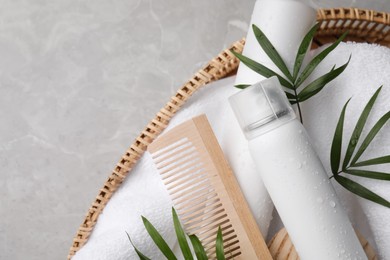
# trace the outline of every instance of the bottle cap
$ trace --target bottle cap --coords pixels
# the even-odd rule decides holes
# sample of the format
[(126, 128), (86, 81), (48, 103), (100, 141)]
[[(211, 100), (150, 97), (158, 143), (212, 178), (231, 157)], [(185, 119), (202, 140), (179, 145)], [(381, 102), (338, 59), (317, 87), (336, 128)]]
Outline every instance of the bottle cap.
[(255, 137), (271, 130), (291, 120), (297, 118), (289, 102), (285, 93), (276, 76), (259, 82), (249, 87), (230, 97), (229, 100), (230, 104), (247, 139), (251, 139)]

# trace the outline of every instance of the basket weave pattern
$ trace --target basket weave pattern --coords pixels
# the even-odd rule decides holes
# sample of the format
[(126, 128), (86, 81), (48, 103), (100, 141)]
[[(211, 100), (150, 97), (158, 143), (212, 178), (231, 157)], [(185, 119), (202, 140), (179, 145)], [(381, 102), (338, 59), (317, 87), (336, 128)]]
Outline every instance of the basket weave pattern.
[(347, 31), (350, 31), (344, 41), (350, 41), (374, 43), (390, 47), (390, 13), (378, 12), (371, 10), (365, 10), (353, 8), (338, 8), (336, 9), (321, 9), (317, 11), (317, 21), (319, 22), (320, 26), (312, 45), (312, 48), (316, 48), (325, 44), (333, 42), (342, 34)]
[(113, 194), (117, 189), (130, 171), (135, 165), (145, 151), (148, 145), (165, 129), (174, 115), (191, 96), (195, 92), (204, 85), (222, 78), (236, 70), (239, 62), (234, 56), (230, 50), (240, 53), (242, 52), (245, 41), (242, 40), (235, 43), (228, 49), (222, 52), (208, 63), (205, 67), (196, 73), (189, 81), (184, 84), (170, 100), (156, 115), (149, 123), (121, 158), (99, 192), (95, 200), (88, 211), (84, 221), (80, 227), (74, 240), (68, 258), (69, 259), (86, 243), (97, 221), (98, 217)]
[[(149, 123), (126, 152), (125, 152), (104, 184), (88, 211), (84, 221), (79, 228), (69, 252), (68, 260), (86, 243), (94, 227), (100, 214), (113, 194), (119, 187), (128, 174), (145, 151), (147, 147), (167, 126), (174, 115), (198, 89), (207, 84), (235, 73), (238, 67), (239, 62), (237, 58), (232, 54), (231, 50), (241, 54), (245, 43), (244, 39), (234, 43), (231, 47), (225, 50), (212, 60), (202, 69), (195, 74), (189, 81), (184, 84), (170, 100), (156, 115)], [(320, 9), (317, 13), (317, 20), (320, 25), (319, 29), (313, 41), (312, 48), (316, 48), (327, 43), (333, 42), (343, 33), (348, 30), (349, 34), (344, 41), (351, 41), (375, 43), (390, 47), (390, 14), (377, 12), (369, 10), (337, 8), (338, 9)]]

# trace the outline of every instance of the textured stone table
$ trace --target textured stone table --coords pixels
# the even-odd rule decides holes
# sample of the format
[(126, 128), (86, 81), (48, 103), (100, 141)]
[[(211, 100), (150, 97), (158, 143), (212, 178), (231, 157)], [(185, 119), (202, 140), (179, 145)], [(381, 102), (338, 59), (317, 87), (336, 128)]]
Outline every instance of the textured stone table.
[[(171, 95), (190, 75), (221, 50), (245, 35), (254, 1), (216, 0), (147, 0), (83, 0), (34, 0), (0, 0), (0, 194), (1, 198), (0, 215), (0, 259), (64, 259), (76, 231), (93, 199), (116, 162), (142, 128)], [(353, 5), (359, 7), (390, 12), (390, 3), (384, 1), (335, 1), (313, 0), (308, 2), (318, 7), (345, 6)]]

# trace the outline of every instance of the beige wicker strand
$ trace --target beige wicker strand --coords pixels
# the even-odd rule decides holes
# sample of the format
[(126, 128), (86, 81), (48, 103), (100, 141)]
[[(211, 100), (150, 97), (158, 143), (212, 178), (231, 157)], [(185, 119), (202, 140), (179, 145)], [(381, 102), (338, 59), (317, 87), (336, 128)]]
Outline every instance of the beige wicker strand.
[(94, 201), (83, 223), (80, 227), (74, 240), (68, 258), (69, 259), (86, 243), (99, 215), (109, 199), (138, 160), (151, 142), (165, 129), (172, 117), (193, 93), (202, 86), (226, 76), (238, 67), (238, 61), (230, 51), (232, 49), (237, 52), (241, 53), (245, 42), (242, 40), (235, 43), (232, 47), (218, 55), (218, 57), (196, 74), (196, 76), (179, 89), (175, 96), (159, 111), (154, 119), (146, 127), (136, 139), (135, 143), (129, 148), (118, 163)]
[[(390, 14), (381, 12), (351, 8), (336, 8), (334, 9), (321, 9), (317, 11), (317, 19), (320, 25), (319, 29), (312, 44), (312, 48), (316, 48), (325, 44), (333, 42), (344, 32), (349, 30), (349, 34), (344, 41), (350, 41), (375, 43), (390, 47)], [(174, 97), (157, 115), (147, 126), (140, 136), (143, 139), (147, 139), (148, 143), (141, 143), (138, 139), (134, 142), (121, 159), (119, 165), (126, 165), (126, 169), (131, 170), (136, 162), (141, 156), (146, 148), (146, 144), (151, 142), (168, 125), (169, 120), (193, 93), (201, 86), (210, 82), (233, 74), (238, 65), (238, 60), (234, 58), (230, 50), (226, 50), (210, 61), (210, 62), (200, 73), (189, 80), (183, 87), (179, 89)], [(117, 165), (109, 177), (104, 185), (103, 191), (100, 191), (96, 199), (88, 211), (84, 221), (77, 232), (68, 256), (68, 260), (85, 244), (96, 223), (98, 216), (111, 197), (113, 193), (120, 185), (129, 172)], [(242, 40), (235, 43), (232, 48), (237, 52), (241, 54), (245, 41)], [(168, 104), (174, 104), (174, 108)], [(360, 28), (356, 26), (360, 24)], [(362, 27), (362, 22), (365, 22)]]
[(339, 8), (335, 9), (320, 9), (317, 13), (317, 19), (321, 25), (316, 35), (314, 47), (320, 46), (329, 43), (334, 42), (336, 38), (346, 31), (349, 31), (345, 41), (367, 42), (372, 43), (377, 43), (385, 46), (390, 47), (390, 13), (378, 12), (371, 10), (365, 10), (353, 8)]

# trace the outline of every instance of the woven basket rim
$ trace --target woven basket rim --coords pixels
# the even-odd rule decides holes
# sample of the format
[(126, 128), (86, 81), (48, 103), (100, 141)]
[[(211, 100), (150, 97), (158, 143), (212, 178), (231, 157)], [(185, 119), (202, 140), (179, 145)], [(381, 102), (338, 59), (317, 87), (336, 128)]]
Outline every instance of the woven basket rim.
[[(189, 81), (184, 84), (170, 100), (156, 115), (148, 124), (130, 147), (121, 158), (109, 176), (90, 207), (83, 222), (80, 226), (74, 238), (69, 253), (68, 260), (86, 243), (95, 225), (100, 214), (111, 197), (143, 154), (147, 147), (167, 126), (170, 120), (174, 115), (197, 90), (203, 86), (212, 82), (233, 74), (238, 67), (239, 62), (231, 52), (233, 50), (236, 52), (241, 53), (245, 43), (244, 39), (236, 42), (230, 47), (211, 60), (205, 67), (197, 72)], [(344, 31), (349, 30), (352, 38), (345, 38), (354, 40), (359, 39), (364, 42), (377, 43), (390, 47), (390, 13), (382, 12), (372, 10), (353, 8), (331, 8), (317, 10), (317, 20), (320, 25), (316, 37), (323, 37), (322, 41), (319, 40), (312, 44), (317, 47), (333, 40)]]

